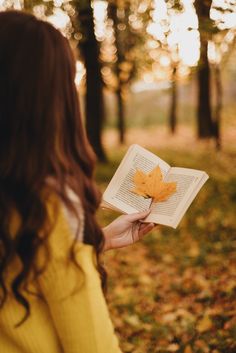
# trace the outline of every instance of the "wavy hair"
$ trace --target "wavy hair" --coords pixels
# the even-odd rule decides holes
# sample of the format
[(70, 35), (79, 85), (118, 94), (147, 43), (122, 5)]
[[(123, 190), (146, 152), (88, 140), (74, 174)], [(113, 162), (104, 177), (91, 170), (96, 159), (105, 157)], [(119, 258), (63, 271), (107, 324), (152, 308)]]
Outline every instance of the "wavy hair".
[[(38, 19), (32, 15), (16, 11), (0, 12), (0, 304), (3, 306), (9, 293), (6, 283), (5, 277), (7, 269), (16, 256), (21, 260), (22, 268), (12, 281), (10, 290), (16, 299), (26, 310), (24, 320), (30, 315), (30, 305), (22, 289), (27, 282), (30, 273), (35, 267), (36, 254), (39, 248), (45, 241), (47, 234), (43, 238), (39, 235), (43, 228), (46, 233), (48, 218), (46, 202), (42, 195), (47, 178), (53, 178), (56, 182), (61, 197), (68, 207), (73, 210), (73, 205), (66, 192), (67, 187), (71, 188), (81, 200), (85, 216), (85, 242), (94, 246), (98, 259), (104, 242), (103, 234), (95, 219), (95, 213), (100, 201), (100, 196), (93, 181), (93, 172), (95, 160), (94, 154), (87, 140), (81, 120), (77, 91), (74, 81), (75, 77), (75, 61), (68, 40), (50, 24)], [(10, 231), (11, 217), (13, 208), (20, 215), (21, 225), (13, 238)], [(98, 268), (104, 286), (106, 274), (98, 261)]]

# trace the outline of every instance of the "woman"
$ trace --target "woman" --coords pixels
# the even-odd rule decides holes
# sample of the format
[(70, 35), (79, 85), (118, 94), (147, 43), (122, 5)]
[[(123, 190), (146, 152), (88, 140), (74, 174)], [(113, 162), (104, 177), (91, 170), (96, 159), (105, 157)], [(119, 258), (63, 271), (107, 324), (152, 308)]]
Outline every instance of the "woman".
[(95, 213), (99, 205), (100, 198), (93, 180), (94, 157), (83, 130), (81, 122), (76, 89), (74, 82), (75, 72), (75, 62), (67, 40), (49, 24), (37, 19), (31, 15), (13, 11), (0, 13), (0, 304), (0, 353), (7, 353), (55, 353), (61, 352), (98, 353), (115, 353), (120, 351), (112, 326), (101, 287), (105, 285), (105, 272), (100, 264), (99, 255), (105, 250), (128, 245), (137, 240), (153, 228), (153, 224), (142, 224), (138, 221), (147, 216), (149, 211), (127, 216), (121, 216), (102, 231), (95, 220)]

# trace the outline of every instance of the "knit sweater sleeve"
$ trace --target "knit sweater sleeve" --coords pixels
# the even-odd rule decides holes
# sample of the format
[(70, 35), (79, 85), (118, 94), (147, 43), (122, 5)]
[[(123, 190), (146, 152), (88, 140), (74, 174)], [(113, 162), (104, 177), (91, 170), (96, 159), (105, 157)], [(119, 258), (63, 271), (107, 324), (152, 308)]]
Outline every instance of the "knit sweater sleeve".
[(44, 272), (40, 275), (38, 280), (41, 293), (48, 306), (53, 324), (56, 330), (63, 352), (68, 353), (121, 353), (118, 344), (109, 315), (108, 310), (101, 287), (100, 278), (96, 266), (94, 250), (92, 246), (77, 242), (75, 251), (77, 265), (68, 260), (68, 253), (73, 237), (70, 233), (70, 228), (61, 212), (50, 236), (50, 259)]

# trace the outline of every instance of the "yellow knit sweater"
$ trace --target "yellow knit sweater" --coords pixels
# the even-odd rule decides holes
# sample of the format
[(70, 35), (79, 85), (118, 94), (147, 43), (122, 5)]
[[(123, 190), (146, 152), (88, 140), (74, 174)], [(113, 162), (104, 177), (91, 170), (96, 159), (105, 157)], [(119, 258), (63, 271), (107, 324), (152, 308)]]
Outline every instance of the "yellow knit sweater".
[[(50, 235), (48, 242), (51, 253), (50, 259), (45, 271), (39, 277), (36, 283), (32, 283), (30, 290), (39, 292), (44, 299), (44, 301), (31, 294), (26, 294), (31, 307), (31, 315), (22, 325), (16, 328), (15, 325), (21, 320), (25, 310), (9, 295), (6, 303), (0, 311), (0, 353), (121, 353), (118, 344), (109, 315), (106, 303), (101, 288), (100, 279), (95, 264), (94, 249), (90, 246), (78, 242), (76, 246), (76, 258), (80, 266), (80, 270), (72, 263), (68, 261), (68, 250), (73, 240), (73, 234), (61, 208), (60, 208), (55, 226)], [(9, 270), (7, 277), (9, 284), (14, 276), (19, 270), (20, 266), (19, 260), (16, 259)], [(43, 251), (39, 256), (38, 261), (43, 261), (44, 255)]]

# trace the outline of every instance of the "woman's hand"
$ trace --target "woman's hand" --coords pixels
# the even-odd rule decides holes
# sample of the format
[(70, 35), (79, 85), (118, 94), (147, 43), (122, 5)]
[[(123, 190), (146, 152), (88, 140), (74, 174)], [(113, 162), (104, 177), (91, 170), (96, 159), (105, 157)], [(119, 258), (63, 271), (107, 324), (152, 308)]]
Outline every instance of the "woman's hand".
[(144, 223), (140, 221), (147, 217), (150, 212), (150, 210), (146, 211), (127, 215), (123, 215), (119, 217), (103, 229), (105, 240), (104, 251), (117, 248), (121, 248), (127, 246), (136, 242), (141, 239), (156, 226), (154, 223)]

